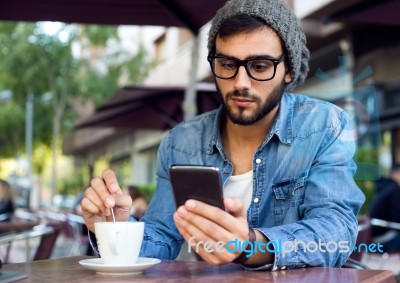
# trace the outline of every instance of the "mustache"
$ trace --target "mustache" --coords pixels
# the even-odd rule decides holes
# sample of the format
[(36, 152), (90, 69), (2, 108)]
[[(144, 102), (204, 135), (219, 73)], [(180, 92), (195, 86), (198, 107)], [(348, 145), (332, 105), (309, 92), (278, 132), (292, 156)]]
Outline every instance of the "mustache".
[(237, 98), (244, 98), (250, 100), (256, 101), (260, 101), (261, 99), (256, 95), (250, 93), (249, 91), (245, 90), (243, 91), (235, 90), (230, 92), (226, 95), (227, 100), (228, 99)]

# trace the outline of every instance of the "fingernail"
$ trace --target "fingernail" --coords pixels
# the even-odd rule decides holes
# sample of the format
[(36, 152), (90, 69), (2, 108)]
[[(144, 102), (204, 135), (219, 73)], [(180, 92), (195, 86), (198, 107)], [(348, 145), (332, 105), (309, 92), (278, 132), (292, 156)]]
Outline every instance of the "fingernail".
[(115, 201), (110, 197), (107, 197), (105, 201), (107, 207), (113, 207), (115, 205)]
[(193, 200), (190, 200), (186, 201), (185, 205), (190, 208), (195, 208), (196, 206), (196, 202)]
[(226, 198), (227, 203), (228, 201), (228, 206), (234, 206), (235, 202), (234, 203), (234, 199), (230, 198)]
[(180, 207), (179, 207), (177, 211), (178, 215), (178, 216), (183, 217), (185, 216), (187, 212), (186, 209), (182, 206)]
[(111, 185), (110, 183), (109, 190), (110, 192), (114, 193), (118, 191), (119, 189), (118, 185), (114, 183), (112, 183)]

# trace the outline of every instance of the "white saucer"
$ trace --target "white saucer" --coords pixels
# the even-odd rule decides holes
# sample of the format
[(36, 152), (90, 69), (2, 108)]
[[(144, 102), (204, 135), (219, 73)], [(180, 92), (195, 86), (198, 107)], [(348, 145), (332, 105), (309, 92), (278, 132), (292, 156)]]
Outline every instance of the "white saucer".
[(126, 275), (137, 274), (141, 273), (145, 270), (159, 264), (161, 260), (153, 258), (139, 258), (135, 264), (127, 265), (105, 265), (101, 258), (92, 258), (90, 259), (79, 260), (79, 264), (91, 270), (95, 270), (98, 274), (109, 275)]

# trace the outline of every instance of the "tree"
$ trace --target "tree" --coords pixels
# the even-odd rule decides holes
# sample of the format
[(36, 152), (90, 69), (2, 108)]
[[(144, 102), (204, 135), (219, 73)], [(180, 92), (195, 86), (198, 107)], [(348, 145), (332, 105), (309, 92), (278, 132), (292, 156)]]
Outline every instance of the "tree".
[(5, 157), (13, 157), (18, 156), (19, 149), (21, 148), (21, 138), (24, 133), (24, 128), (20, 125), (24, 125), (24, 121), (25, 117), (24, 111), (19, 105), (12, 101), (1, 104), (0, 119), (0, 139), (1, 137), (0, 149), (1, 155)]
[[(141, 81), (151, 66), (151, 62), (145, 60), (146, 55), (143, 49), (133, 56), (122, 50), (116, 50), (112, 52), (105, 52), (107, 43), (111, 39), (118, 41), (117, 27), (68, 25), (60, 23), (56, 26), (55, 32), (50, 33), (45, 29), (46, 23), (0, 23), (0, 40), (2, 44), (0, 51), (0, 91), (7, 88), (13, 92), (12, 102), (8, 102), (5, 107), (1, 105), (1, 116), (5, 120), (0, 124), (1, 136), (5, 150), (0, 151), (0, 157), (19, 156), (23, 151), (25, 122), (23, 116), (27, 94), (33, 94), (35, 102), (34, 111), (34, 146), (42, 143), (51, 146), (53, 154), (52, 193), (56, 192), (58, 144), (64, 132), (73, 130), (73, 126), (76, 113), (74, 106), (74, 102), (90, 100), (97, 104), (102, 102), (118, 88), (118, 80), (123, 76), (130, 78), (132, 83)], [(98, 58), (73, 55), (73, 46), (80, 46), (81, 50), (87, 51), (100, 50)]]

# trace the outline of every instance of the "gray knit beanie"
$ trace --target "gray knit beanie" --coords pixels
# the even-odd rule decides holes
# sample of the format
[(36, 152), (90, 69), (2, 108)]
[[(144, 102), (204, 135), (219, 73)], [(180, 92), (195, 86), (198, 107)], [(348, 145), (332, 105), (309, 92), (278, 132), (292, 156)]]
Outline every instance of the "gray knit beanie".
[(226, 3), (217, 13), (212, 21), (212, 25), (209, 32), (208, 43), (208, 48), (209, 52), (213, 52), (215, 45), (215, 41), (219, 28), (224, 21), (233, 16), (240, 14), (244, 14), (257, 17), (263, 20), (279, 34), (286, 50), (286, 61), (291, 72), (292, 77), (292, 81), (285, 87), (285, 91), (288, 91), (297, 85), (303, 83), (307, 75), (309, 69), (308, 62), (310, 55), (306, 45), (306, 39), (304, 34), (301, 29), (300, 22), (292, 11), (284, 4), (282, 0), (231, 0)]

